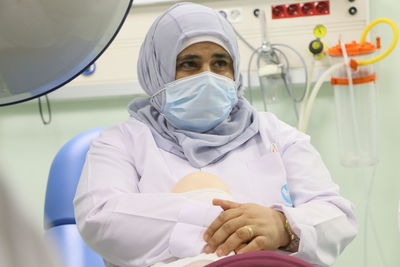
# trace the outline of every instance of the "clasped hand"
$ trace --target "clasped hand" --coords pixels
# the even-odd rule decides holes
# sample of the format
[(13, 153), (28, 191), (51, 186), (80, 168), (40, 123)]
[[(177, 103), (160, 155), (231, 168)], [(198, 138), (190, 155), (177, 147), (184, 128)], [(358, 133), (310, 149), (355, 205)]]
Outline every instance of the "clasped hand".
[(238, 254), (252, 251), (267, 250), (274, 250), (286, 246), (289, 242), (289, 236), (284, 227), (285, 221), (285, 217), (283, 213), (267, 207), (256, 204), (248, 203), (244, 204), (220, 199), (213, 199), (213, 205), (220, 206), (224, 211), (213, 221), (204, 234), (204, 239), (207, 244), (204, 248), (205, 253), (215, 253), (219, 256), (223, 256), (227, 255), (233, 251)]

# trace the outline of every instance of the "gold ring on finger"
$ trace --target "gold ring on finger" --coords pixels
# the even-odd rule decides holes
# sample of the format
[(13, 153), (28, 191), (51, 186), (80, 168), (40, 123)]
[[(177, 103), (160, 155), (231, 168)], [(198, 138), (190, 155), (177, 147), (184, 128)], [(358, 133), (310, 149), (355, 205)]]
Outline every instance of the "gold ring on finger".
[(249, 233), (249, 239), (253, 239), (254, 235), (254, 232), (251, 226), (246, 225), (245, 227), (244, 225), (245, 230), (246, 228)]

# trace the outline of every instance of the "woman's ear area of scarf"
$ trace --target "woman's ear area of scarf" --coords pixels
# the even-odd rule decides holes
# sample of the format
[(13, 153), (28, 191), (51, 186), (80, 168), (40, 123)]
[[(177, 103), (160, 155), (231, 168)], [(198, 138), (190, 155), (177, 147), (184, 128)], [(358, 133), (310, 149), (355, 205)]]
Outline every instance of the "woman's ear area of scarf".
[(193, 44), (186, 48), (178, 54), (176, 64), (176, 69), (175, 80), (179, 79), (204, 72), (212, 72), (229, 78), (234, 80), (233, 60), (227, 51), (223, 48), (217, 44), (210, 42), (202, 42)]

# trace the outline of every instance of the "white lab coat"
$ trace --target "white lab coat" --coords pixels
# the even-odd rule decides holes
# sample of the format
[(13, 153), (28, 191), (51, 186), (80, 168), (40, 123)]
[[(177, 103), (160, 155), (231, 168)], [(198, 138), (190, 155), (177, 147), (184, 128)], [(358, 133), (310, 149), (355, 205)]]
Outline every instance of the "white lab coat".
[(169, 193), (177, 181), (189, 173), (196, 171), (206, 171), (217, 176), (227, 184), (234, 199), (239, 202), (255, 203), (278, 209), (284, 212), (293, 230), (300, 239), (299, 251), (292, 254), (318, 266), (329, 266), (356, 234), (357, 229), (351, 203), (339, 195), (339, 188), (332, 180), (318, 153), (311, 145), (309, 137), (279, 120), (272, 113), (260, 113), (260, 133), (238, 148), (232, 151), (219, 161), (201, 169), (195, 168), (187, 161), (157, 147), (149, 128), (134, 118), (103, 131), (98, 139), (94, 141), (88, 154), (74, 202), (77, 225), (84, 239), (92, 248), (103, 256), (110, 266), (148, 266), (157, 262), (199, 255), (205, 243), (202, 238), (203, 232), (222, 210), (217, 207), (186, 198), (179, 194)]

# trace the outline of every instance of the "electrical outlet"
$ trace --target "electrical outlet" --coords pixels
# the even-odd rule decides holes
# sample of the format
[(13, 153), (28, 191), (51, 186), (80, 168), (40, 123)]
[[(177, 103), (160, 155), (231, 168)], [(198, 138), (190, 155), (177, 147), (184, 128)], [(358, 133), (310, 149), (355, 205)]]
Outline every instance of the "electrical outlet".
[(330, 1), (313, 1), (315, 2), (298, 3), (286, 4), (272, 5), (271, 8), (272, 19), (292, 18), (299, 17), (303, 17), (323, 15), (330, 15)]
[(232, 23), (237, 23), (242, 21), (243, 19), (243, 8), (231, 8), (227, 9), (222, 9), (218, 11), (224, 16)]

